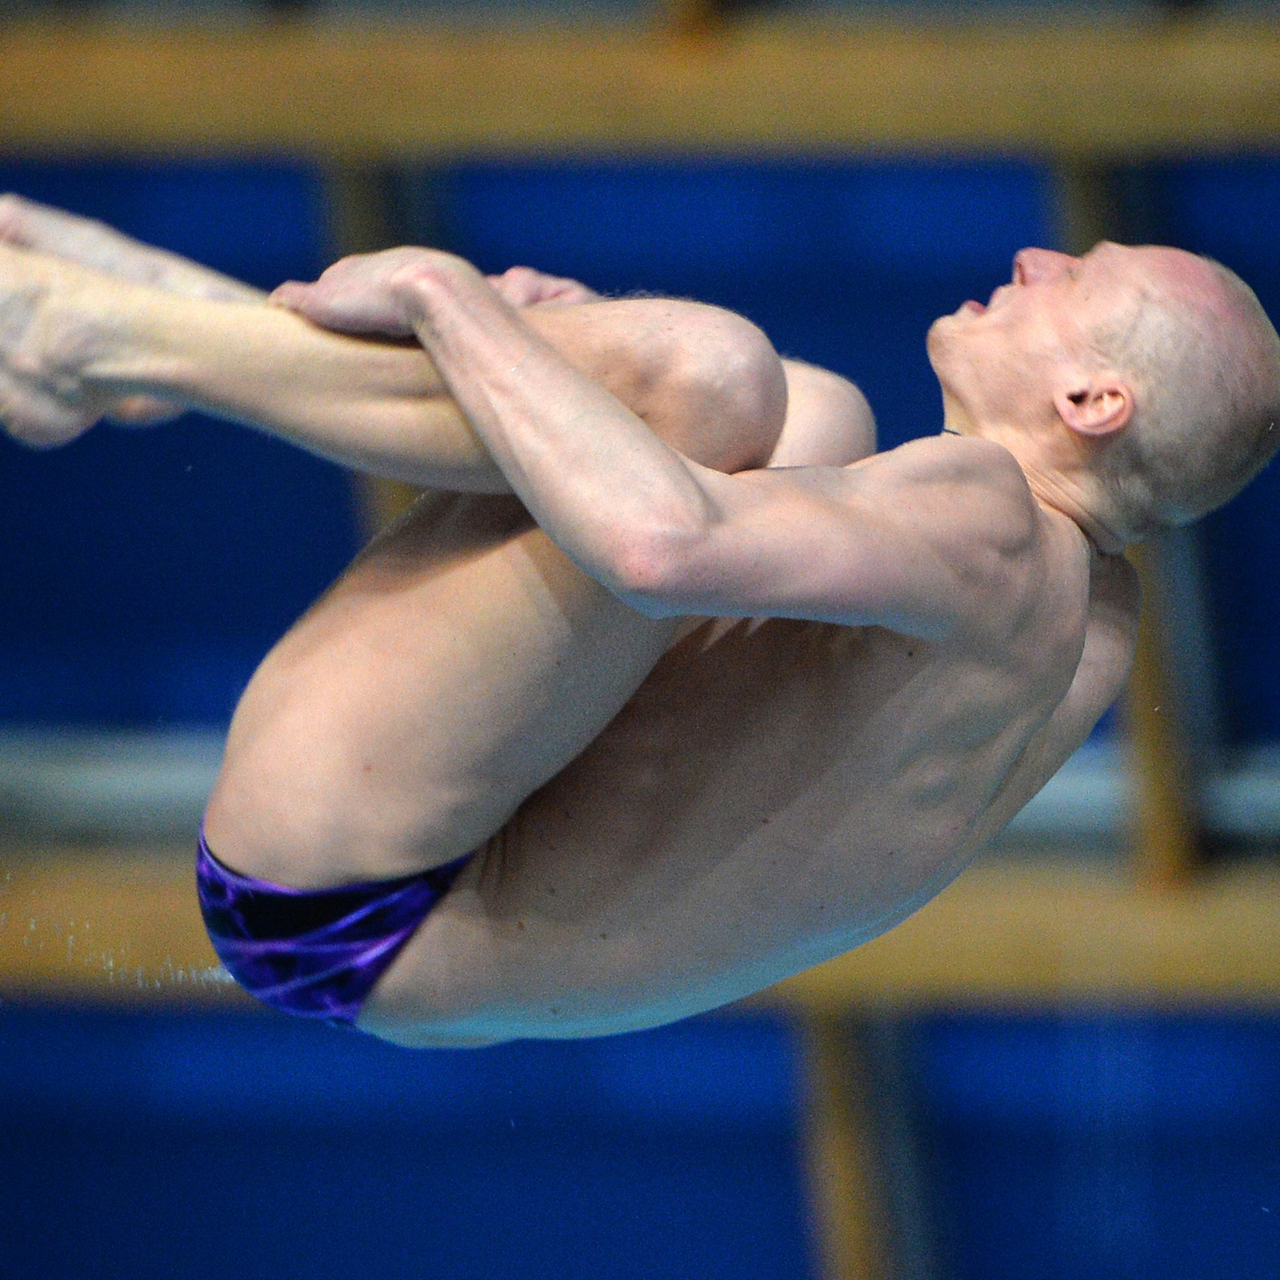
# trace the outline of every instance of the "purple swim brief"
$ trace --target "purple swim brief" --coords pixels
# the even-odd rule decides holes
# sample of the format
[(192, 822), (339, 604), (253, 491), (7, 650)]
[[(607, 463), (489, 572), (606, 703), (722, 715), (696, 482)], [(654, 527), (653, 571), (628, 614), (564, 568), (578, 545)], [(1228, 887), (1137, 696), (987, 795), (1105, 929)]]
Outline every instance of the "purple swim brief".
[(197, 852), (197, 888), (202, 914), (216, 952), (233, 978), (259, 1000), (295, 1015), (325, 1019), (336, 1025), (353, 1027), (365, 998), (428, 913), (445, 894), (470, 855), (422, 873), (393, 880), (346, 885), (322, 890), (299, 890), (243, 876), (220, 863), (211, 852), (202, 831)]

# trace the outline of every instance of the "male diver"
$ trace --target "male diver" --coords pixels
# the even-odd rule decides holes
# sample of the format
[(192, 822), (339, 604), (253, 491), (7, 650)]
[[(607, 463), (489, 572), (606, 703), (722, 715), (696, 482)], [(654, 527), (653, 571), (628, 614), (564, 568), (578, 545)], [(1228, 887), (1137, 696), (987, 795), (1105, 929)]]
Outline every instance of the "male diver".
[(415, 1046), (594, 1035), (658, 1024), (730, 1001), (863, 942), (897, 923), (957, 875), (1078, 746), (1121, 688), (1132, 660), (1139, 592), (1123, 549), (1158, 527), (1194, 519), (1233, 495), (1272, 456), (1280, 417), (1280, 340), (1249, 289), (1220, 265), (1176, 250), (1103, 244), (1080, 258), (1033, 249), (1017, 254), (1011, 282), (932, 325), (927, 348), (944, 397), (943, 433), (874, 455), (864, 402), (835, 375), (780, 361), (758, 330), (720, 311), (661, 300), (598, 301), (574, 284), (519, 271), (490, 282), (459, 258), (416, 248), (342, 261), (312, 285), (285, 285), (270, 308), (98, 228), (16, 201), (0, 207), (0, 283), (0, 416), (19, 439), (56, 444), (110, 411), (146, 420), (187, 403), (258, 425), (334, 458), (430, 487), (409, 516), (375, 541), (265, 658), (236, 711), (198, 854), (201, 899), (216, 946), (234, 975), (268, 1001)]

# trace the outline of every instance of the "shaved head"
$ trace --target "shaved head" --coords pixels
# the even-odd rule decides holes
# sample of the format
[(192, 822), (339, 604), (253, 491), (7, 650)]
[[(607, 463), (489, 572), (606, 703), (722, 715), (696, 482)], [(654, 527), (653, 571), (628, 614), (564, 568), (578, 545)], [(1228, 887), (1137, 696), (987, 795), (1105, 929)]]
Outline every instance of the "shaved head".
[(1139, 288), (1113, 320), (1099, 326), (1091, 336), (1098, 353), (1133, 380), (1137, 406), (1133, 423), (1101, 462), (1102, 479), (1126, 524), (1138, 534), (1159, 526), (1185, 524), (1227, 501), (1261, 470), (1280, 444), (1280, 338), (1251, 289), (1234, 273), (1210, 259), (1164, 249)]
[(1082, 256), (1029, 247), (1015, 255), (1012, 280), (996, 289), (987, 305), (971, 300), (930, 327), (929, 354), (942, 389), (950, 430), (992, 438), (1015, 454), (1026, 470), (1064, 499), (1104, 542), (1122, 544), (1142, 538), (1158, 527), (1188, 523), (1230, 499), (1265, 465), (1280, 444), (1280, 338), (1252, 291), (1232, 272), (1210, 259), (1177, 249), (1102, 242)]

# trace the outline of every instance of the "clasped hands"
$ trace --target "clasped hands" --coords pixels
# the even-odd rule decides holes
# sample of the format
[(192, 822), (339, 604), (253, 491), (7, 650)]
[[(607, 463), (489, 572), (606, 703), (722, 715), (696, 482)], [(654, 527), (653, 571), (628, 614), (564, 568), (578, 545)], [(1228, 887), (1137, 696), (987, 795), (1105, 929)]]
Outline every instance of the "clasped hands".
[[(418, 285), (429, 277), (474, 285), (481, 283), (481, 274), (461, 257), (430, 248), (402, 247), (374, 253), (349, 256), (333, 264), (313, 283), (287, 282), (271, 293), (270, 302), (295, 311), (324, 328), (347, 333), (403, 337), (412, 336), (415, 324), (422, 319)], [(526, 267), (513, 267), (501, 275), (487, 277), (488, 282), (509, 305), (517, 308), (535, 305), (580, 303), (595, 300), (599, 296), (576, 281), (545, 274)]]

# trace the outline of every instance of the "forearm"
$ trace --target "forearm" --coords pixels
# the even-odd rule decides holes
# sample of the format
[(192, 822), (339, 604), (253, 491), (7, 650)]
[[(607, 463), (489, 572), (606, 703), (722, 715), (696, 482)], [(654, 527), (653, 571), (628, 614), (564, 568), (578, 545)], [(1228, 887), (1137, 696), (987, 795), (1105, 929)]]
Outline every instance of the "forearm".
[[(412, 284), (416, 329), (457, 400), (514, 489), (550, 536), (588, 573), (626, 598), (645, 576), (654, 551), (678, 556), (681, 542), (697, 539), (715, 514), (700, 476), (705, 469), (664, 443), (642, 419), (602, 386), (582, 376), (472, 273), (428, 265)], [(779, 395), (758, 397), (767, 407), (769, 447), (753, 465), (762, 465), (777, 437), (785, 407), (785, 389)], [(744, 379), (759, 360), (754, 350), (740, 371)], [(733, 356), (726, 350), (725, 380), (734, 381)]]

